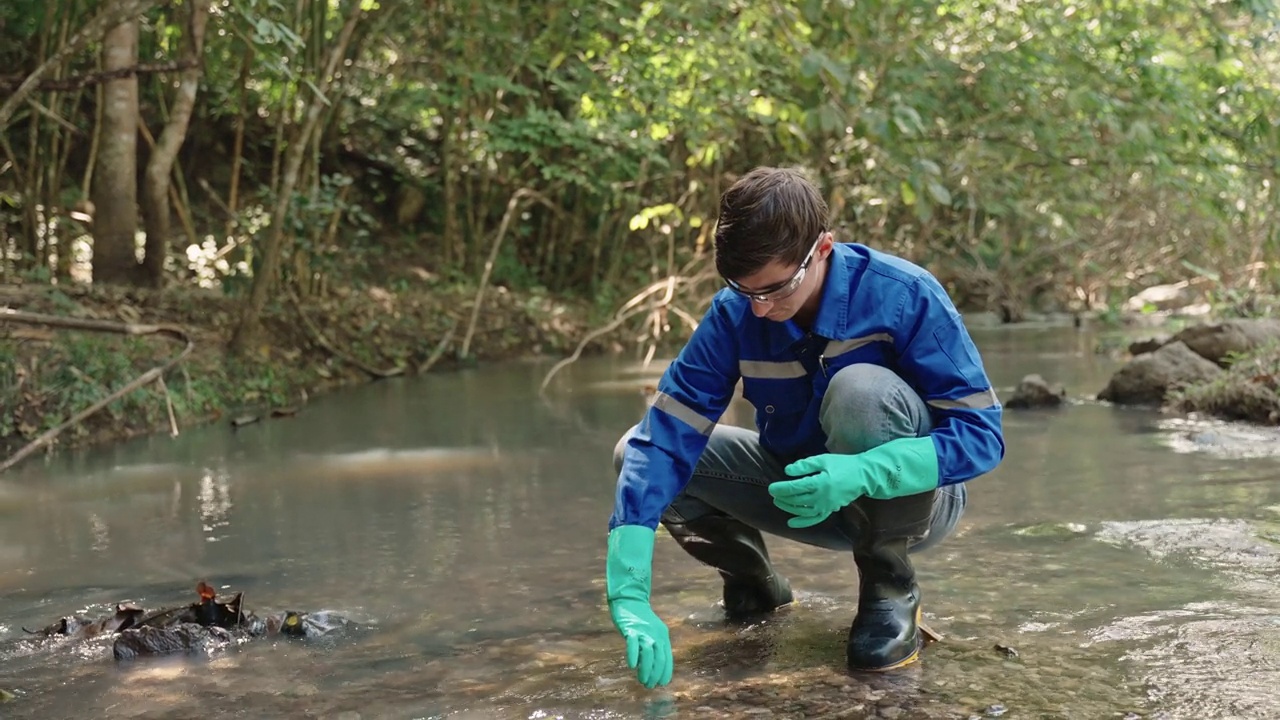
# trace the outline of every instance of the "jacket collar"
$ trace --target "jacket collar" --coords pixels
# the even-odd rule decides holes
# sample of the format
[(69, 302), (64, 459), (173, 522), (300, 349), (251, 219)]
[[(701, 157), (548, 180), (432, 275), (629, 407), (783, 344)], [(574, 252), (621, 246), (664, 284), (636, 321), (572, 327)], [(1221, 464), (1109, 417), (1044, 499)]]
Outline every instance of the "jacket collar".
[(813, 327), (813, 332), (829, 339), (841, 338), (846, 331), (850, 296), (853, 292), (852, 273), (851, 265), (858, 260), (852, 248), (842, 243), (834, 243), (827, 261), (828, 265), (823, 287), (820, 305)]

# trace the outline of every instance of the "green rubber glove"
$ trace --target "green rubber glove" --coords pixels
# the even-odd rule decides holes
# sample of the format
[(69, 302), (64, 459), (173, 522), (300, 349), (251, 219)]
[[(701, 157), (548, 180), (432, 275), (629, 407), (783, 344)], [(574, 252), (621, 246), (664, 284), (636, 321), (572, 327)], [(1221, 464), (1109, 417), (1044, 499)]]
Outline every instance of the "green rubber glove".
[(863, 496), (884, 500), (916, 494), (935, 489), (938, 484), (938, 466), (936, 452), (932, 439), (927, 437), (897, 439), (858, 454), (826, 453), (799, 460), (787, 466), (784, 471), (791, 476), (805, 475), (802, 479), (772, 483), (768, 489), (777, 507), (796, 516), (787, 521), (792, 528), (804, 528), (819, 524), (830, 515)]
[(638, 681), (649, 689), (669, 683), (672, 677), (674, 662), (668, 629), (653, 611), (650, 604), (652, 558), (655, 536), (654, 530), (638, 525), (621, 525), (609, 532), (606, 565), (606, 588), (608, 605), (613, 623), (625, 640), (628, 666), (636, 671)]

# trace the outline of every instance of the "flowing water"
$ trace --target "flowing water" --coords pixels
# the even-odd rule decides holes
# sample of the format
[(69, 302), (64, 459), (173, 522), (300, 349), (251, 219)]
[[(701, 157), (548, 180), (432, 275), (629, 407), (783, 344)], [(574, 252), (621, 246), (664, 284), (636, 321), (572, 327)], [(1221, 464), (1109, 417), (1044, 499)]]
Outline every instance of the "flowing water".
[[(975, 332), (994, 381), (1005, 396), (1026, 372), (1066, 384), (1073, 404), (1054, 411), (1006, 411), (1008, 455), (996, 472), (971, 483), (970, 507), (956, 536), (917, 559), (929, 623), (945, 637), (902, 673), (864, 678), (843, 671), (843, 642), (856, 600), (852, 558), (775, 539), (770, 550), (797, 590), (798, 602), (756, 626), (726, 627), (717, 613), (719, 578), (660, 536), (655, 561), (655, 608), (672, 628), (677, 673), (670, 687), (648, 692), (634, 681), (602, 601), (605, 524), (613, 502), (612, 447), (645, 406), (643, 387), (658, 370), (619, 360), (579, 361), (556, 376), (544, 400), (536, 392), (548, 364), (517, 364), (375, 384), (315, 400), (296, 416), (233, 429), (226, 423), (27, 464), (0, 479), (0, 688), (13, 693), (0, 715), (17, 718), (552, 718), (781, 717), (844, 718), (1267, 718), (1280, 716), (1280, 461), (1266, 449), (1280, 445), (1262, 429), (1181, 421), (1090, 401), (1118, 363), (1093, 351), (1096, 337), (1067, 327)], [(356, 625), (320, 641), (262, 639), (207, 656), (114, 662), (109, 638), (35, 645), (24, 632), (76, 612), (97, 614), (126, 599), (151, 608), (191, 602), (201, 578), (226, 591), (244, 591), (245, 606), (258, 612), (333, 609)], [(739, 400), (723, 421), (748, 425), (751, 410)]]

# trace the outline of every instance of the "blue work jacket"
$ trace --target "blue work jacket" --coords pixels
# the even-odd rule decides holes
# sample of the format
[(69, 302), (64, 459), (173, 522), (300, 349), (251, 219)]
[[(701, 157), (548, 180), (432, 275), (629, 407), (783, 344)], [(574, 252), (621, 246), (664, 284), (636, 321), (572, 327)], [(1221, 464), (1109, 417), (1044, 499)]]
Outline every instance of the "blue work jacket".
[(808, 332), (792, 321), (776, 322), (754, 316), (748, 299), (726, 288), (718, 292), (690, 340), (666, 369), (646, 413), (625, 446), (610, 529), (627, 523), (655, 528), (663, 512), (687, 484), (712, 431), (726, 409), (741, 378), (744, 396), (753, 406), (761, 444), (784, 462), (827, 452), (818, 413), (830, 378), (839, 370), (852, 364), (871, 363), (893, 370), (923, 398), (933, 415), (932, 437), (938, 460), (940, 486), (962, 482), (990, 471), (1003, 459), (1002, 411), (975, 346), (950, 298), (932, 275), (917, 265), (859, 244), (838, 243), (833, 246), (819, 310)]

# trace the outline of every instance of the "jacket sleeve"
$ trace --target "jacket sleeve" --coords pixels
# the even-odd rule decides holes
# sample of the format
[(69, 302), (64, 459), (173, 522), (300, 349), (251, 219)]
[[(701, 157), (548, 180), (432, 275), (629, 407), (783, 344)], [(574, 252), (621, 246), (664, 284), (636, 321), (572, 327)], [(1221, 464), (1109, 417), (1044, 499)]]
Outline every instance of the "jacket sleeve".
[(939, 485), (959, 483), (989, 472), (1003, 459), (1005, 448), (1002, 430), (1002, 408), (988, 378), (978, 351), (953, 304), (940, 284), (928, 272), (919, 276), (903, 299), (896, 328), (895, 344), (900, 350), (899, 362), (904, 376), (921, 394), (933, 414), (934, 428), (931, 433), (938, 459)]
[(663, 512), (687, 484), (715, 426), (730, 402), (739, 376), (737, 340), (721, 299), (717, 297), (682, 350), (664, 372), (655, 395), (640, 422), (625, 444), (621, 469), (617, 484), (614, 510), (608, 525), (610, 530), (620, 525), (635, 524), (655, 529)]

